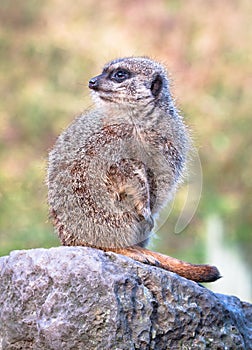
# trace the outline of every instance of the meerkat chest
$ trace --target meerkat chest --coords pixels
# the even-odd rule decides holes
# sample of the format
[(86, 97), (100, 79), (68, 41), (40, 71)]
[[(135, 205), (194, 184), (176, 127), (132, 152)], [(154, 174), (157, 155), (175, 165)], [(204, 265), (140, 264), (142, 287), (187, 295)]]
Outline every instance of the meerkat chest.
[(113, 113), (106, 113), (107, 117), (102, 117), (102, 132), (106, 131), (107, 136), (114, 146), (114, 140), (119, 141), (113, 148), (114, 152), (119, 156), (137, 157), (145, 164), (147, 168), (154, 169), (157, 175), (160, 174), (161, 176), (167, 172), (173, 173), (175, 178), (179, 177), (183, 170), (187, 150), (185, 133), (183, 125), (179, 118), (170, 117), (165, 113), (158, 112), (154, 111), (153, 113), (147, 116), (132, 113), (127, 112)]
[(172, 171), (175, 175), (179, 172), (182, 162), (182, 157), (177, 148), (172, 134), (165, 130), (165, 128), (143, 127), (138, 127), (129, 120), (124, 118), (112, 120), (104, 119), (102, 117), (100, 126), (86, 139), (84, 148), (85, 152), (85, 157), (99, 159), (99, 163), (103, 163), (105, 166), (126, 158), (134, 159), (143, 162), (148, 169), (155, 169), (155, 173), (160, 175)]

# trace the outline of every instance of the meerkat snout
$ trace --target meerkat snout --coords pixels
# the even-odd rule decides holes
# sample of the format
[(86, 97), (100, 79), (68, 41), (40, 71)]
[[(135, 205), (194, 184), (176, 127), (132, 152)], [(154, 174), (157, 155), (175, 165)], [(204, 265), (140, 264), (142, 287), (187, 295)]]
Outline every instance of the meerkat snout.
[(98, 90), (99, 86), (99, 76), (98, 76), (96, 77), (95, 77), (89, 80), (88, 86), (89, 88), (94, 90)]

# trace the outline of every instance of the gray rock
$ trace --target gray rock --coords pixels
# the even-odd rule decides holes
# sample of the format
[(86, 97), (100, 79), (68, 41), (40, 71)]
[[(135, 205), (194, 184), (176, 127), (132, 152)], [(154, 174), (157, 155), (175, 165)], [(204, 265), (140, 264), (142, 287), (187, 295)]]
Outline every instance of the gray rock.
[(89, 350), (163, 349), (252, 349), (252, 305), (241, 302), (238, 298), (216, 294), (201, 286), (164, 270), (139, 263), (126, 257), (86, 247), (59, 247), (48, 249), (37, 249), (25, 251), (13, 251), (9, 256), (0, 258), (0, 349), (9, 350), (19, 349), (72, 350), (80, 349)]

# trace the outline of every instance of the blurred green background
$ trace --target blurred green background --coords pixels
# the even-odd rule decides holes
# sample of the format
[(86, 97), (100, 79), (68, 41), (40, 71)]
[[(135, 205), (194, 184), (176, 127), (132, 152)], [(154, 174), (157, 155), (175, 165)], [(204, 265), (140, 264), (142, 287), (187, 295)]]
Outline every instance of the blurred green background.
[[(174, 234), (174, 228), (180, 214), (185, 194), (181, 188), (168, 219), (160, 229), (159, 239), (155, 239), (152, 245), (156, 250), (194, 262), (212, 262), (225, 271), (223, 280), (230, 281), (230, 287), (215, 284), (215, 289), (251, 300), (252, 237), (251, 233), (252, 221), (252, 122), (251, 118), (252, 102), (252, 5), (250, 0), (222, 0), (218, 1), (190, 0), (186, 1), (178, 0), (132, 0), (126, 1), (78, 0), (71, 2), (60, 0), (15, 0), (0, 0), (0, 89), (1, 93), (0, 116), (0, 255), (8, 254), (10, 250), (54, 246), (60, 244), (48, 220), (47, 195), (45, 180), (47, 153), (53, 145), (57, 136), (73, 119), (78, 114), (92, 105), (87, 86), (88, 79), (99, 73), (104, 63), (119, 56), (146, 55), (165, 63), (171, 75), (173, 94), (191, 130), (200, 156), (203, 173), (203, 186), (199, 206), (189, 226), (179, 234)], [(240, 285), (240, 291), (232, 290), (236, 285)]]

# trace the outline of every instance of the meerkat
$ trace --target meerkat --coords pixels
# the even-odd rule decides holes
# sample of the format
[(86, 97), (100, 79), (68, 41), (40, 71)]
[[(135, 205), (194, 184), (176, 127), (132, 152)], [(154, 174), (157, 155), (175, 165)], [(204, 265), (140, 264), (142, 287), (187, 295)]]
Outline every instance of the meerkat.
[(114, 60), (106, 64), (101, 74), (91, 79), (89, 85), (96, 108), (76, 118), (73, 122), (59, 137), (49, 156), (47, 181), (48, 187), (48, 200), (50, 208), (50, 215), (63, 245), (88, 246), (125, 255), (138, 261), (160, 267), (197, 282), (209, 282), (217, 280), (220, 276), (216, 267), (207, 265), (193, 265), (145, 248), (153, 229), (155, 219), (162, 208), (172, 197), (178, 185), (182, 181), (191, 141), (187, 130), (170, 94), (169, 81), (165, 68), (161, 64), (145, 57), (128, 57)]

